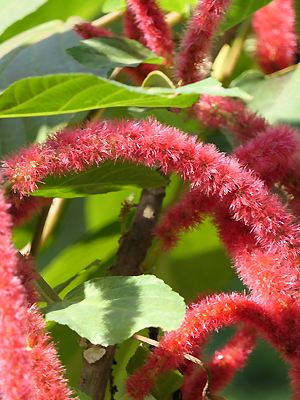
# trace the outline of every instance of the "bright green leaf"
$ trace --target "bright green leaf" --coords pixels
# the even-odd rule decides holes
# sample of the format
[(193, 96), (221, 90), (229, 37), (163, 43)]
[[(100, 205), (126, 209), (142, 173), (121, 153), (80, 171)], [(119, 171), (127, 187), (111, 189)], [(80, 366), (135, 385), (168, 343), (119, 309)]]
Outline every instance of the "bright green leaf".
[(272, 0), (246, 0), (248, 1), (242, 0), (232, 0), (229, 8), (226, 14), (224, 22), (223, 22), (221, 30), (223, 32), (227, 30), (250, 17), (254, 12), (268, 4)]
[[(42, 271), (44, 279), (53, 287), (59, 287), (72, 278), (76, 274), (81, 278), (97, 271), (97, 276), (102, 276), (107, 274), (107, 265), (104, 264), (116, 252), (118, 244), (118, 239), (120, 235), (120, 224), (116, 221), (103, 226), (97, 230), (82, 235), (79, 239), (72, 243), (68, 243), (57, 255), (54, 252), (56, 248), (52, 249), (52, 261), (46, 264)], [(100, 266), (95, 265), (87, 269), (86, 266), (100, 259)], [(63, 289), (64, 293), (70, 291), (68, 286), (68, 290)], [(76, 224), (73, 224), (73, 229), (76, 229)], [(78, 226), (79, 221), (76, 221)]]
[(233, 82), (233, 85), (241, 88), (249, 93), (253, 96), (253, 100), (248, 103), (249, 107), (263, 116), (271, 123), (285, 123), (300, 127), (300, 116), (299, 112), (300, 100), (300, 68), (296, 68), (287, 72), (281, 72), (267, 76), (264, 76), (263, 74), (256, 71), (249, 71), (245, 73)]
[(46, 311), (46, 321), (55, 321), (61, 324), (67, 325), (81, 336), (86, 338), (94, 344), (111, 345), (122, 342), (141, 329), (152, 326), (160, 327), (164, 330), (170, 330), (178, 328), (185, 314), (185, 305), (183, 299), (161, 280), (151, 275), (143, 275), (132, 277), (123, 277), (119, 276), (94, 279), (86, 282), (69, 293), (63, 301), (49, 306)]
[(204, 80), (180, 87), (176, 89), (176, 92), (182, 94), (203, 93), (208, 94), (214, 96), (226, 96), (237, 97), (242, 99), (248, 101), (252, 98), (246, 92), (237, 88), (223, 88), (221, 83), (212, 77), (211, 77)]
[[(46, 22), (56, 20), (61, 20), (66, 21), (69, 17), (78, 16), (84, 19), (93, 19), (98, 16), (101, 11), (103, 0), (84, 0), (86, 1), (78, 0), (50, 0), (46, 1), (43, 1), (44, 4), (33, 13), (27, 16), (20, 21), (17, 22), (8, 28), (0, 37), (0, 42), (3, 42), (16, 35)], [(26, 3), (30, 3), (31, 5), (38, 2), (37, 0), (6, 0), (7, 3), (14, 4), (14, 10), (12, 13), (13, 16), (21, 8), (21, 4)], [(78, 23), (78, 17), (76, 21)]]
[(129, 66), (134, 67), (139, 65), (142, 63), (161, 64), (163, 62), (163, 58), (157, 56), (152, 52), (137, 41), (126, 38), (116, 37), (103, 37), (101, 38), (95, 38), (83, 41), (77, 46), (67, 49), (67, 51), (75, 60), (89, 68), (97, 69), (105, 67), (111, 70), (116, 67), (120, 67)]
[[(4, 90), (11, 84), (20, 79), (30, 76), (51, 74), (52, 73), (87, 72), (87, 69), (71, 58), (66, 52), (66, 48), (73, 46), (80, 41), (72, 30), (70, 24), (66, 24), (59, 21), (54, 21), (30, 30), (0, 45), (0, 89)], [(74, 116), (74, 114), (36, 117), (29, 118), (3, 119), (0, 122), (0, 155), (2, 156), (15, 150), (21, 146), (37, 140), (42, 141), (50, 131), (55, 131), (63, 126), (70, 121), (74, 122), (80, 122), (84, 116), (86, 112)]]
[(10, 26), (16, 22), (22, 19), (27, 15), (32, 13), (42, 5), (48, 1), (46, 0), (22, 0), (21, 2), (18, 0), (0, 0), (0, 35)]
[(249, 96), (237, 88), (229, 89), (222, 88), (218, 82), (210, 78), (206, 80), (172, 90), (165, 88), (144, 88), (129, 86), (118, 82), (112, 81), (89, 74), (58, 74), (39, 77), (34, 77), (23, 79), (14, 83), (0, 95), (0, 118), (6, 118), (26, 116), (52, 115), (111, 107), (135, 106), (140, 107), (174, 107), (183, 108), (190, 107), (198, 99), (199, 95), (205, 93), (217, 95), (224, 95), (242, 97)]
[(91, 195), (104, 193), (121, 190), (125, 186), (136, 186), (144, 188), (151, 187), (157, 187), (164, 186), (166, 182), (165, 178), (157, 172), (146, 167), (123, 162), (116, 163), (108, 161), (96, 166), (75, 174), (69, 174), (62, 176), (52, 176), (47, 178), (33, 194), (35, 196), (67, 198), (84, 197)]

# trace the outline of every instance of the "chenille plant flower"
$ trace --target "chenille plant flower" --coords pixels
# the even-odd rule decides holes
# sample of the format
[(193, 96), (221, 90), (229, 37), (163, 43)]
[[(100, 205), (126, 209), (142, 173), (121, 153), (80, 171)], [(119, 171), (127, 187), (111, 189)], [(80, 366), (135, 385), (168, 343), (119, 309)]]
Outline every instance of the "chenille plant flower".
[[(125, 395), (134, 400), (145, 400), (150, 392), (155, 396), (159, 388), (155, 383), (167, 371), (177, 368), (183, 377), (180, 396), (184, 400), (214, 400), (220, 398), (215, 394), (223, 389), (245, 365), (260, 336), (277, 350), (288, 366), (294, 400), (300, 400), (300, 175), (299, 120), (292, 111), (296, 108), (283, 95), (278, 101), (286, 102), (287, 117), (270, 115), (267, 105), (255, 108), (249, 95), (250, 105), (227, 94), (234, 93), (242, 98), (242, 91), (227, 92), (210, 79), (198, 84), (210, 75), (217, 54), (218, 64), (231, 45), (234, 78), (249, 62), (271, 76), (262, 78), (262, 95), (273, 90), (279, 78), (282, 88), (297, 69), (296, 0), (265, 0), (263, 6), (252, 2), (244, 13), (244, 1), (237, 1), (232, 9), (230, 0), (198, 0), (186, 28), (180, 23), (173, 32), (168, 21), (180, 21), (191, 11), (193, 1), (179, 6), (153, 0), (127, 0), (124, 12), (119, 9), (93, 22), (78, 22), (68, 34), (74, 41), (104, 37), (108, 39), (89, 41), (90, 46), (76, 46), (56, 68), (64, 72), (63, 83), (55, 76), (51, 85), (44, 76), (41, 84), (31, 71), (26, 72), (25, 89), (18, 89), (18, 82), (0, 95), (0, 117), (44, 116), (93, 109), (89, 114), (80, 113), (81, 124), (74, 124), (67, 113), (65, 127), (48, 134), (44, 141), (37, 141), (2, 157), (0, 208), (0, 400), (65, 400), (73, 398), (79, 386), (78, 399), (87, 394), (91, 400), (121, 400)], [(149, 351), (143, 363), (135, 358), (124, 342), (118, 349), (115, 328), (129, 339), (135, 331), (128, 325), (149, 319), (140, 316), (140, 296), (146, 296), (147, 311), (157, 301), (156, 288), (144, 290), (131, 286), (129, 275), (153, 272), (152, 265), (179, 243), (185, 232), (197, 228), (209, 216), (219, 237), (245, 290), (213, 293), (210, 287), (188, 306), (179, 328), (160, 333), (150, 325), (148, 342), (157, 346)], [(90, 204), (85, 210), (92, 229), (78, 242), (76, 229), (66, 238), (73, 228), (73, 219), (67, 230), (52, 202), (54, 196), (76, 197), (78, 191), (83, 196), (118, 190), (127, 179), (144, 187), (139, 204), (127, 199), (120, 215), (121, 234), (115, 258), (111, 252), (116, 244), (116, 225), (102, 208), (91, 218)], [(83, 351), (81, 381), (74, 384), (78, 371), (69, 374), (73, 390), (69, 389), (65, 372), (40, 310), (46, 304), (43, 314), (63, 313), (57, 321), (76, 331)], [(230, 326), (237, 327), (234, 335), (205, 361), (205, 347), (214, 332)], [(141, 173), (128, 177), (128, 165), (152, 169), (152, 187)], [(45, 266), (51, 252), (51, 240), (63, 252), (62, 259)], [(97, 269), (93, 256), (95, 242), (108, 257)], [(150, 50), (164, 59), (160, 64), (142, 64)], [(115, 275), (126, 275), (125, 288), (113, 287)], [(149, 97), (158, 106), (169, 103), (168, 110), (146, 108)], [(4, 42), (5, 65), (20, 54), (14, 47), (8, 58)], [(25, 248), (23, 241), (34, 224), (36, 229)], [(175, 194), (162, 203), (170, 182)], [(110, 99), (117, 109), (93, 111), (98, 107), (106, 107)], [(137, 363), (137, 368), (123, 384), (127, 364), (128, 371)], [(136, 293), (130, 292), (130, 308), (124, 312), (128, 287)], [(92, 320), (91, 335), (85, 324), (86, 313)], [(128, 75), (142, 88), (128, 87)], [(41, 270), (56, 285), (50, 286), (40, 275)], [(73, 76), (75, 87), (67, 73), (74, 70), (81, 73)], [(230, 150), (222, 144), (222, 134), (229, 140)], [(114, 70), (116, 54), (121, 58), (120, 67)], [(120, 32), (126, 37), (139, 42), (139, 46), (123, 39)], [(123, 171), (116, 177), (114, 162)], [(121, 93), (125, 93), (127, 109), (120, 109), (124, 105)], [(106, 2), (96, 14), (112, 6)], [(204, 92), (198, 99), (194, 92), (200, 88)], [(171, 12), (168, 19), (160, 3)], [(122, 82), (111, 85), (110, 79), (118, 79)], [(146, 88), (164, 83), (164, 88)], [(99, 226), (99, 214), (106, 222)], [(107, 21), (117, 23), (106, 29)], [(243, 59), (251, 43), (252, 51)], [(227, 16), (227, 29), (221, 24)], [(47, 130), (41, 118), (40, 129)], [(167, 398), (175, 398), (176, 394), (169, 392)], [(82, 87), (80, 81), (93, 82)], [(79, 8), (78, 14), (90, 15)], [(90, 277), (98, 277), (85, 286)], [(158, 302), (164, 310), (164, 298)], [(181, 179), (172, 181), (174, 173)], [(150, 314), (159, 314), (160, 310), (152, 310)], [(47, 252), (39, 258), (39, 250)], [(150, 72), (153, 78), (144, 81)], [(212, 137), (220, 148), (210, 142)], [(173, 93), (173, 87), (182, 88)], [(61, 243), (55, 243), (56, 234)]]

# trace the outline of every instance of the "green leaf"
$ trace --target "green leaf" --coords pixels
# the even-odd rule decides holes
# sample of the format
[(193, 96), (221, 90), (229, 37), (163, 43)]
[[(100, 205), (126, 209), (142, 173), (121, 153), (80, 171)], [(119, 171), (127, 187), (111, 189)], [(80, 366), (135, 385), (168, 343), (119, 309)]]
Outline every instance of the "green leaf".
[(157, 56), (152, 52), (137, 41), (125, 38), (117, 37), (104, 37), (102, 38), (95, 38), (83, 41), (77, 46), (67, 49), (67, 51), (75, 60), (89, 68), (93, 68), (95, 69), (103, 67), (109, 68), (111, 70), (116, 67), (120, 67), (129, 66), (134, 67), (139, 65), (142, 63), (161, 64), (163, 62), (163, 58)]
[(60, 176), (52, 176), (47, 178), (33, 194), (35, 196), (67, 198), (84, 197), (91, 195), (100, 194), (120, 190), (126, 186), (135, 186), (143, 188), (164, 186), (167, 180), (157, 172), (149, 168), (128, 163), (107, 161), (97, 166), (93, 167), (79, 173)]
[(229, 8), (225, 16), (224, 22), (222, 24), (221, 31), (223, 32), (240, 23), (250, 17), (254, 12), (268, 4), (272, 0), (246, 0), (248, 1), (242, 0), (232, 0)]
[[(93, 19), (97, 17), (101, 11), (103, 0), (84, 0), (86, 1), (78, 0), (51, 0), (45, 1), (39, 0), (39, 2), (45, 3), (33, 13), (27, 16), (20, 21), (17, 22), (8, 28), (0, 37), (0, 42), (3, 42), (20, 33), (47, 22), (55, 20), (61, 20), (65, 21), (72, 16), (78, 16), (84, 19)], [(6, 0), (6, 3), (15, 4), (12, 14), (13, 16), (21, 8), (20, 4), (27, 3), (31, 5), (38, 2), (38, 0), (22, 0), (21, 2), (17, 0)], [(72, 22), (78, 22), (78, 17), (77, 20)]]
[(236, 88), (230, 89), (225, 89), (216, 81), (210, 78), (206, 80), (172, 90), (165, 88), (143, 88), (130, 86), (90, 74), (58, 74), (52, 75), (26, 78), (14, 83), (0, 95), (0, 118), (6, 118), (26, 116), (51, 115), (112, 107), (136, 106), (141, 107), (173, 107), (184, 108), (189, 107), (198, 100), (199, 94), (205, 93), (217, 95), (224, 95), (242, 97), (249, 97), (245, 93)]
[(247, 101), (251, 100), (252, 97), (248, 95), (245, 91), (241, 90), (238, 88), (223, 88), (221, 83), (212, 77), (211, 77), (204, 80), (180, 87), (176, 89), (176, 92), (182, 94), (203, 93), (215, 96), (227, 96), (236, 97)]
[(300, 68), (299, 67), (287, 72), (281, 72), (267, 76), (264, 76), (263, 74), (256, 71), (249, 71), (243, 74), (232, 83), (235, 86), (237, 86), (245, 90), (253, 96), (253, 100), (249, 102), (249, 106), (253, 111), (257, 112), (266, 118), (271, 123), (285, 123), (300, 127), (300, 116), (299, 112), (300, 100)]
[[(88, 70), (71, 58), (66, 52), (66, 48), (73, 46), (80, 41), (78, 38), (70, 29), (70, 24), (66, 24), (59, 21), (54, 21), (30, 30), (0, 45), (0, 89), (4, 90), (11, 84), (18, 80), (29, 76), (44, 75), (54, 73), (79, 72), (85, 72)], [(42, 141), (50, 131), (55, 131), (74, 119), (72, 122), (80, 122), (86, 112), (82, 114), (77, 114), (76, 117), (72, 114), (57, 116), (46, 116), (29, 118), (7, 119), (0, 121), (0, 156), (12, 152), (21, 146), (37, 140)]]
[(27, 15), (32, 13), (42, 5), (48, 1), (46, 0), (22, 0), (21, 2), (18, 0), (0, 0), (0, 35), (10, 26), (16, 22), (22, 19)]
[(161, 280), (152, 275), (142, 275), (134, 277), (123, 277), (119, 276), (94, 279), (86, 282), (69, 293), (63, 301), (49, 306), (46, 311), (46, 321), (55, 321), (61, 324), (67, 325), (81, 336), (86, 338), (94, 344), (100, 344), (105, 346), (119, 343), (130, 337), (136, 332), (146, 327), (160, 327), (165, 330), (170, 330), (178, 328), (185, 314), (185, 305), (183, 299)]

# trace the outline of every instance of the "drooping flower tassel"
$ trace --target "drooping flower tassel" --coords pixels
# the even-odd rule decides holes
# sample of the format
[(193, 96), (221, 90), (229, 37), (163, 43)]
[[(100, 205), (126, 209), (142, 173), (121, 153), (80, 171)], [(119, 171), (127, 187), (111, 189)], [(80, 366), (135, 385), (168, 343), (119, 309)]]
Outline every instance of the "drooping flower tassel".
[(44, 322), (37, 310), (32, 304), (36, 299), (32, 281), (34, 274), (30, 264), (30, 260), (25, 260), (18, 255), (11, 243), (11, 232), (12, 224), (8, 211), (9, 207), (5, 201), (2, 191), (0, 197), (0, 300), (0, 335), (1, 339), (0, 354), (0, 397), (6, 400), (46, 400), (50, 398), (54, 400), (70, 400), (72, 392), (67, 387), (63, 374), (63, 369), (58, 360), (56, 351), (44, 331)]
[(166, 333), (162, 339), (158, 348), (153, 351), (148, 358), (145, 364), (132, 375), (128, 380), (127, 389), (131, 397), (135, 400), (143, 400), (149, 392), (158, 376), (167, 370), (179, 367), (184, 361), (184, 354), (193, 354), (193, 350), (203, 344), (210, 333), (223, 327), (238, 323), (245, 323), (253, 327), (271, 341), (277, 348), (282, 349), (282, 345), (278, 340), (276, 326), (267, 312), (252, 300), (243, 295), (233, 293), (230, 295), (213, 296), (202, 300), (198, 303), (191, 305), (181, 326), (178, 330)]
[[(239, 329), (229, 342), (222, 348), (214, 353), (211, 360), (207, 365), (207, 368), (209, 376), (209, 388), (210, 392), (215, 393), (226, 386), (232, 379), (235, 373), (243, 368), (256, 343), (256, 336), (257, 338), (254, 328), (244, 327)], [(203, 390), (204, 390), (207, 383), (207, 374), (198, 365), (193, 365), (184, 378), (184, 383), (182, 389), (183, 398), (186, 400), (198, 400), (202, 399)]]
[(214, 34), (215, 34), (229, 4), (230, 0), (199, 0), (197, 5), (195, 8), (193, 16), (189, 24), (181, 44), (180, 51), (177, 62), (177, 75), (180, 81), (185, 84), (191, 83), (206, 78), (209, 71), (208, 63), (209, 53)]
[(90, 39), (96, 37), (109, 37), (113, 36), (113, 34), (110, 30), (100, 27), (98, 27), (94, 25), (89, 22), (83, 22), (75, 25), (74, 28), (75, 32), (79, 35), (84, 39)]
[[(299, 253), (299, 230), (293, 223), (293, 218), (275, 197), (270, 194), (262, 182), (249, 171), (245, 171), (236, 160), (221, 154), (211, 145), (205, 145), (173, 128), (167, 127), (152, 120), (148, 121), (104, 121), (87, 125), (87, 127), (63, 131), (41, 145), (34, 145), (5, 161), (5, 174), (12, 183), (13, 190), (17, 191), (22, 195), (35, 190), (37, 184), (50, 175), (60, 175), (71, 171), (78, 172), (104, 161), (120, 159), (155, 167), (159, 164), (164, 173), (176, 172), (185, 179), (190, 181), (194, 192), (198, 192), (198, 197), (203, 199), (202, 203), (214, 204), (214, 211), (219, 209), (221, 205), (226, 209), (233, 223), (241, 223), (249, 230), (254, 243), (266, 253), (276, 254), (282, 266), (289, 259), (289, 279), (285, 290), (294, 290), (290, 282), (296, 282), (299, 277), (299, 272), (296, 266)], [(278, 280), (267, 282), (275, 298), (279, 296), (278, 289)], [(254, 273), (252, 277), (253, 281), (259, 277)], [(260, 294), (264, 296), (265, 290)]]
[[(135, 40), (139, 42), (145, 46), (147, 46), (147, 44), (143, 33), (140, 29), (138, 24), (132, 12), (128, 7), (124, 15), (124, 35), (129, 38)], [(134, 79), (140, 86), (148, 74), (156, 70), (158, 67), (150, 64), (143, 64), (134, 68), (128, 67), (125, 69)]]
[(297, 46), (296, 19), (294, 0), (273, 0), (272, 2), (255, 13), (253, 19), (253, 27), (257, 37), (257, 55), (259, 63), (264, 72), (269, 73), (275, 72), (294, 64), (296, 62)]
[(146, 46), (155, 53), (160, 56), (165, 58), (167, 65), (173, 64), (172, 62), (174, 47), (171, 30), (167, 24), (163, 13), (158, 6), (155, 0), (127, 0), (128, 7), (136, 21), (140, 31), (143, 35), (144, 39), (143, 40)]

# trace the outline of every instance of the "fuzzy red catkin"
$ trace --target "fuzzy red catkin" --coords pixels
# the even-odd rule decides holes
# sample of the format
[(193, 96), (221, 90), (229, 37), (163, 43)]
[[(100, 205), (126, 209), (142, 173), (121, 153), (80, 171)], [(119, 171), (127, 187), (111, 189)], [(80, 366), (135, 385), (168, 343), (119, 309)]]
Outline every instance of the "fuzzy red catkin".
[(269, 125), (265, 119), (254, 113), (248, 110), (243, 102), (232, 98), (206, 95), (202, 95), (198, 103), (192, 108), (201, 123), (210, 128), (217, 129), (223, 128), (234, 134), (234, 135), (238, 142), (244, 142), (257, 136), (261, 132), (265, 131)]
[(50, 398), (54, 400), (70, 400), (72, 392), (67, 388), (63, 374), (63, 370), (57, 358), (57, 354), (52, 344), (48, 344), (49, 338), (44, 332), (44, 323), (42, 317), (31, 303), (36, 298), (32, 285), (32, 271), (30, 261), (18, 257), (16, 250), (11, 243), (11, 233), (12, 223), (8, 211), (9, 207), (4, 198), (4, 194), (1, 191), (0, 196), (0, 288), (0, 335), (1, 339), (0, 354), (0, 397), (6, 400), (46, 400)]
[(140, 31), (143, 35), (143, 41), (146, 46), (156, 54), (165, 58), (167, 65), (172, 64), (173, 53), (174, 51), (174, 46), (172, 38), (172, 33), (166, 21), (163, 13), (158, 6), (155, 0), (127, 0), (128, 7), (130, 10), (136, 21)]
[[(245, 363), (255, 346), (257, 336), (253, 328), (244, 327), (239, 329), (231, 339), (225, 346), (214, 353), (211, 360), (206, 366), (210, 377), (210, 390), (215, 392), (225, 387), (227, 383), (231, 381), (235, 373), (239, 370), (244, 367)], [(196, 365), (193, 365), (189, 372), (184, 377), (184, 383), (182, 389), (182, 393), (184, 400), (193, 400), (202, 399), (202, 393), (207, 381), (207, 377), (203, 369)]]
[(1, 339), (0, 354), (0, 397), (9, 400), (28, 400), (29, 398), (36, 399), (34, 389), (30, 384), (35, 379), (32, 375), (32, 370), (28, 366), (29, 353), (26, 347), (27, 343), (27, 338), (26, 323), (28, 315), (26, 304), (26, 293), (17, 275), (17, 269), (18, 263), (17, 254), (11, 243), (11, 231), (12, 225), (10, 217), (8, 213), (9, 206), (5, 201), (3, 192), (1, 190), (0, 197), (0, 225), (1, 229), (0, 240), (0, 310), (0, 335)]
[[(23, 195), (36, 189), (38, 183), (49, 175), (58, 175), (73, 171), (82, 171), (88, 167), (107, 160), (123, 159), (151, 167), (159, 165), (164, 173), (176, 172), (185, 179), (189, 180), (197, 191), (210, 201), (216, 199), (215, 208), (224, 205), (233, 221), (241, 221), (251, 232), (257, 244), (267, 252), (278, 255), (282, 265), (288, 260), (287, 272), (289, 279), (281, 291), (278, 281), (268, 282), (270, 291), (274, 293), (275, 297), (286, 296), (289, 290), (293, 291), (299, 276), (297, 261), (299, 241), (299, 230), (293, 223), (293, 219), (275, 197), (269, 194), (262, 182), (241, 167), (236, 160), (221, 154), (211, 145), (205, 145), (173, 128), (164, 126), (154, 121), (105, 121), (98, 123), (89, 124), (86, 128), (62, 131), (56, 138), (49, 139), (44, 145), (34, 145), (21, 151), (4, 163), (4, 172), (13, 185), (13, 189)], [(253, 280), (261, 281), (260, 276), (253, 275)], [(275, 268), (270, 270), (277, 276)]]
[(257, 37), (257, 55), (259, 63), (264, 72), (268, 73), (272, 73), (292, 65), (296, 62), (297, 46), (296, 19), (295, 7), (294, 0), (273, 0), (272, 2), (255, 13), (253, 19), (253, 27)]
[[(140, 29), (138, 24), (132, 13), (131, 9), (128, 8), (124, 15), (124, 35), (129, 38), (137, 41), (141, 43), (145, 46), (147, 46), (143, 33)], [(128, 67), (125, 69), (129, 74), (133, 76), (134, 80), (141, 85), (149, 73), (155, 71), (158, 67), (150, 64), (142, 64), (137, 67), (133, 68)]]
[(79, 23), (74, 26), (74, 31), (80, 36), (84, 39), (90, 39), (96, 37), (112, 37), (113, 33), (109, 30), (105, 29), (101, 27), (98, 27), (94, 25), (89, 22), (81, 22), (83, 23)]
[[(161, 125), (154, 120), (144, 121), (105, 121), (90, 124), (83, 128), (64, 130), (55, 137), (48, 139), (44, 144), (32, 146), (19, 152), (4, 163), (4, 173), (11, 181), (14, 189), (23, 195), (34, 190), (39, 182), (49, 175), (60, 175), (71, 171), (78, 172), (103, 161), (121, 159), (152, 167), (159, 165), (164, 173), (176, 172), (184, 179), (190, 180), (192, 185), (213, 207), (214, 212), (223, 211), (218, 218), (227, 215), (230, 221), (218, 220), (218, 224), (225, 227), (224, 241), (231, 240), (232, 251), (243, 258), (246, 267), (240, 269), (240, 273), (245, 282), (251, 275), (252, 289), (256, 297), (248, 298), (237, 294), (210, 298), (199, 303), (187, 315), (185, 321), (179, 330), (169, 334), (163, 339), (162, 344), (146, 365), (130, 382), (134, 399), (143, 399), (142, 394), (148, 391), (158, 373), (180, 363), (185, 352), (193, 352), (193, 347), (205, 339), (208, 333), (225, 325), (242, 322), (253, 325), (259, 330), (284, 354), (290, 357), (298, 351), (300, 340), (297, 339), (298, 326), (291, 327), (291, 323), (299, 318), (299, 295), (298, 291), (299, 273), (298, 263), (299, 249), (299, 228), (293, 225), (293, 219), (275, 197), (269, 194), (262, 182), (240, 166), (236, 160), (221, 154), (211, 145), (205, 145), (175, 129)], [(261, 259), (258, 264), (251, 259), (253, 253), (259, 256), (264, 257), (277, 255), (276, 262), (265, 264), (265, 259)], [(289, 317), (292, 304), (295, 309), (292, 322)], [(232, 235), (232, 229), (241, 236)], [(243, 255), (238, 249), (245, 247)], [(248, 275), (244, 273), (248, 268)]]
[(178, 330), (166, 333), (162, 339), (158, 348), (153, 351), (148, 358), (144, 366), (143, 366), (129, 378), (127, 386), (128, 393), (132, 396), (134, 400), (143, 400), (148, 393), (157, 377), (162, 373), (170, 369), (178, 367), (184, 360), (184, 354), (193, 354), (193, 349), (196, 348), (206, 341), (207, 337), (212, 331), (217, 330), (225, 326), (243, 322), (253, 327), (271, 341), (278, 349), (282, 350), (283, 346), (278, 339), (278, 330), (269, 313), (251, 299), (243, 295), (234, 293), (230, 295), (215, 295), (202, 300), (198, 303), (191, 305), (182, 324)]
[[(300, 145), (297, 130), (291, 127), (283, 125), (271, 126), (251, 140), (247, 143), (239, 147), (235, 150), (234, 154), (242, 164), (250, 168), (262, 179), (270, 186), (278, 182), (282, 182), (292, 194), (297, 187), (291, 188), (289, 182), (292, 176), (297, 177), (298, 170), (295, 166), (299, 157), (299, 153)], [(156, 231), (163, 241), (167, 248), (175, 245), (181, 232), (196, 226), (201, 223), (204, 214), (210, 212), (212, 203), (207, 203), (201, 194), (199, 190), (196, 189), (186, 194), (181, 200), (167, 211)]]
[(198, 3), (194, 11), (193, 16), (184, 35), (181, 45), (180, 52), (177, 61), (177, 76), (182, 83), (187, 84), (201, 80), (207, 76), (208, 70), (207, 65), (208, 55), (214, 34), (218, 28), (221, 21), (230, 2), (229, 0), (198, 0)]

